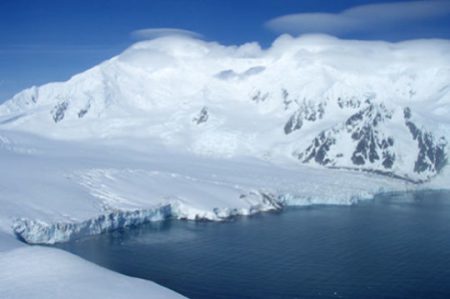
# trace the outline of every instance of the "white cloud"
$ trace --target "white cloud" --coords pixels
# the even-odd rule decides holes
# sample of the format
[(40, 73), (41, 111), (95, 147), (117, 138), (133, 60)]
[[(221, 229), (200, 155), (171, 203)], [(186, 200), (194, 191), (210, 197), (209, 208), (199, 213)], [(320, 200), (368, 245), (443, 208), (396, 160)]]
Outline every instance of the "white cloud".
[(314, 33), (323, 33), (335, 35), (375, 32), (384, 30), (407, 24), (419, 24), (422, 22), (432, 20), (450, 15), (450, 1), (446, 0), (431, 0), (429, 1), (416, 1), (373, 4), (357, 6), (350, 8), (338, 13), (303, 13), (287, 15), (278, 17), (269, 21), (265, 24), (268, 28), (278, 33), (289, 33), (293, 34)]
[(172, 28), (146, 28), (148, 29), (143, 29), (137, 30), (132, 32), (131, 35), (134, 39), (141, 40), (146, 40), (153, 39), (166, 36), (184, 36), (194, 38), (201, 38), (202, 36), (201, 34), (191, 31), (182, 29)]

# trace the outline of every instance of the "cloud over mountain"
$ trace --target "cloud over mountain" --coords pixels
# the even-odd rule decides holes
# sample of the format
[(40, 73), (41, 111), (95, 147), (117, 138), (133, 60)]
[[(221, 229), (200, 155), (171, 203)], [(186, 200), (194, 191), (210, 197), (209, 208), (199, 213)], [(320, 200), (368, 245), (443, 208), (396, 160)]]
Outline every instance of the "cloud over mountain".
[(347, 9), (337, 13), (324, 13), (320, 12), (291, 14), (278, 17), (268, 21), (265, 25), (271, 30), (278, 33), (289, 33), (293, 34), (314, 33), (324, 33), (339, 36), (344, 36), (350, 34), (364, 34), (369, 35), (387, 31), (396, 28), (406, 26), (416, 26), (421, 27), (426, 26), (427, 22), (435, 21), (439, 19), (450, 15), (450, 1), (434, 0), (430, 1), (414, 1), (372, 4), (357, 6)]
[(132, 32), (131, 35), (134, 39), (141, 40), (146, 40), (153, 39), (166, 36), (182, 36), (196, 38), (200, 38), (203, 36), (202, 35), (196, 32), (188, 30), (175, 28), (145, 28), (147, 29), (143, 29), (137, 30)]

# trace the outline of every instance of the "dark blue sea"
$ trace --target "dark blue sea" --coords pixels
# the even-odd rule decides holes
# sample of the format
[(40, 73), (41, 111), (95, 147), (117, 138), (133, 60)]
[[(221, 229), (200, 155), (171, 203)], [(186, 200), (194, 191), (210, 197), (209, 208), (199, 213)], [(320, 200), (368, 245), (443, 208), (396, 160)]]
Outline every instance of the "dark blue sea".
[(288, 209), (278, 213), (269, 213), (248, 217), (240, 217), (223, 223), (203, 222), (193, 222), (170, 220), (117, 231), (86, 239), (58, 245), (62, 248), (102, 266), (127, 275), (151, 280), (191, 298), (360, 298), (450, 298), (450, 192), (419, 192), (413, 193), (377, 196), (375, 200), (351, 206), (318, 206)]

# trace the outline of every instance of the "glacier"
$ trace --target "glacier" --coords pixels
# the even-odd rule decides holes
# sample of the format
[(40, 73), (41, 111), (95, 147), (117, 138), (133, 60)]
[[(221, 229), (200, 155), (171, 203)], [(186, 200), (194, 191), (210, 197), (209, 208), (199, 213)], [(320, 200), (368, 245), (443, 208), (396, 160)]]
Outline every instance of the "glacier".
[(130, 142), (130, 139), (99, 140), (86, 143), (78, 141), (64, 141), (45, 138), (27, 133), (0, 131), (3, 140), (8, 140), (7, 147), (0, 147), (0, 161), (4, 167), (0, 171), (2, 179), (0, 203), (3, 208), (0, 212), (0, 228), (31, 244), (50, 244), (72, 240), (128, 226), (138, 225), (148, 221), (157, 221), (169, 218), (192, 220), (222, 221), (234, 216), (249, 215), (261, 212), (278, 210), (291, 205), (301, 206), (317, 204), (352, 204), (365, 199), (370, 199), (379, 192), (414, 190), (418, 185), (404, 180), (390, 178), (369, 173), (361, 173), (338, 169), (322, 169), (305, 165), (292, 165), (287, 161), (278, 163), (247, 157), (221, 159), (188, 153), (181, 150), (162, 147), (150, 141)]

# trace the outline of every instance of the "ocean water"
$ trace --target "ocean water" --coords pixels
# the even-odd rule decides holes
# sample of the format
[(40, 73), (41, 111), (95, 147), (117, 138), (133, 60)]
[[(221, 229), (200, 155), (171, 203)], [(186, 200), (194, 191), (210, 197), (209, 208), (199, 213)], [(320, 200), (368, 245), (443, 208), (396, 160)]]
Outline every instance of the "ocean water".
[(172, 289), (190, 298), (421, 298), (450, 298), (450, 192), (419, 192), (402, 194), (378, 196), (375, 200), (351, 206), (318, 206), (290, 209), (277, 213), (269, 213), (248, 217), (241, 217), (221, 223), (206, 222), (166, 221), (121, 230), (85, 239), (62, 244), (57, 246), (102, 266), (127, 275), (148, 279)]

